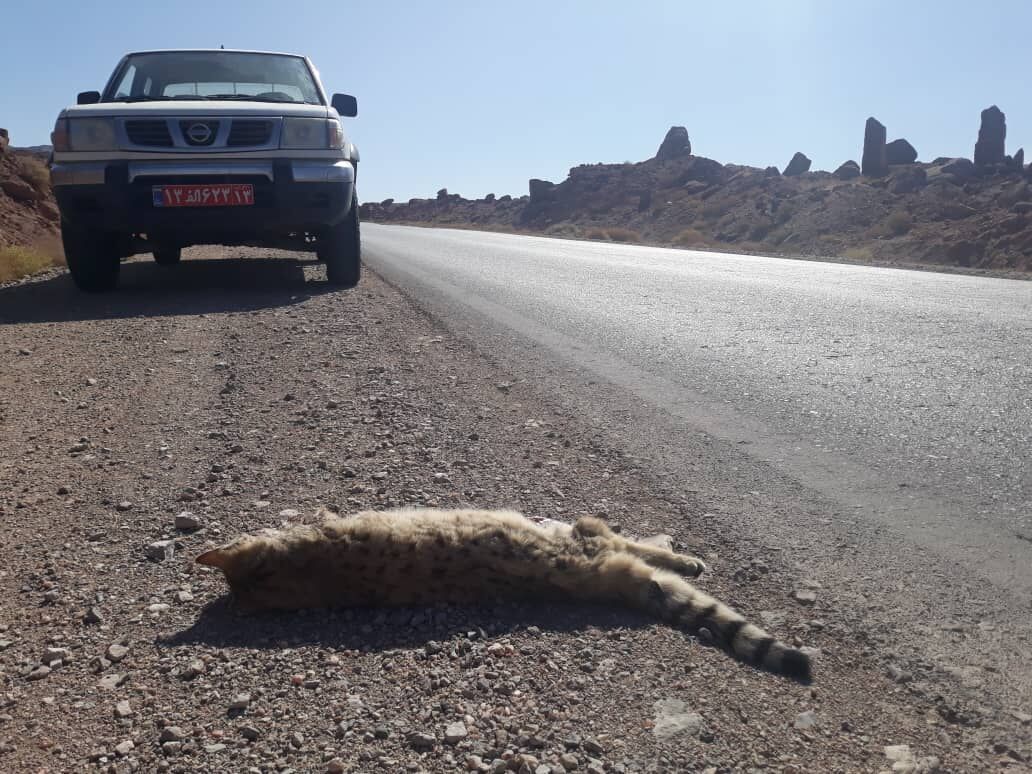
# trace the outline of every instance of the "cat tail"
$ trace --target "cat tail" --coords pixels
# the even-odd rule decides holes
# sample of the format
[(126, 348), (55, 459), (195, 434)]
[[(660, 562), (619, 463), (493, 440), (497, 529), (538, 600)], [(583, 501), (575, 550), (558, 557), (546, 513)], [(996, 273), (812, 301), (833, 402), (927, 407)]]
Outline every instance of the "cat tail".
[(812, 677), (810, 656), (802, 651), (782, 643), (762, 629), (748, 622), (738, 612), (694, 587), (677, 575), (663, 570), (653, 572), (647, 588), (647, 607), (671, 623), (695, 631), (705, 628), (716, 642), (738, 660), (808, 685)]

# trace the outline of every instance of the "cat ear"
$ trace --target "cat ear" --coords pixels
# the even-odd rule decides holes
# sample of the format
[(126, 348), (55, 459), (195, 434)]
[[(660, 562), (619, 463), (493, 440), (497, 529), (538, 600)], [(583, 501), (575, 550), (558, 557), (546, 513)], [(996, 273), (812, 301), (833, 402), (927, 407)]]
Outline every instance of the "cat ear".
[(227, 552), (222, 548), (216, 548), (205, 552), (198, 556), (195, 561), (200, 564), (224, 570), (227, 564)]

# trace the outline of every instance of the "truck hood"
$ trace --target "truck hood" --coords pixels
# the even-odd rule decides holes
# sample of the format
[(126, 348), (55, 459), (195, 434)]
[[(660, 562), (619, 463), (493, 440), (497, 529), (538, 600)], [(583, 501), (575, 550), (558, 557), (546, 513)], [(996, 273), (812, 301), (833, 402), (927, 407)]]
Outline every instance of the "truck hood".
[(177, 115), (192, 116), (210, 115), (229, 116), (237, 115), (256, 116), (280, 116), (325, 118), (336, 117), (336, 112), (326, 106), (290, 103), (244, 102), (232, 100), (221, 101), (205, 100), (170, 100), (155, 102), (120, 103), (120, 102), (70, 106), (62, 111), (60, 117), (141, 117)]

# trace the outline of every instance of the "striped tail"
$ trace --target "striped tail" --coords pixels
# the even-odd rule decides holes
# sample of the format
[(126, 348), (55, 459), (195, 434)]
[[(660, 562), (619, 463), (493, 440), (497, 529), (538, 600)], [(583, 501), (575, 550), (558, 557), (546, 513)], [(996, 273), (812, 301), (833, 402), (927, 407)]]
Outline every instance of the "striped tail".
[(699, 590), (674, 573), (658, 570), (652, 573), (648, 589), (648, 607), (670, 623), (695, 631), (705, 628), (716, 642), (738, 660), (806, 684), (810, 682), (812, 675), (809, 655), (779, 641), (760, 628), (746, 621), (744, 617), (731, 608)]

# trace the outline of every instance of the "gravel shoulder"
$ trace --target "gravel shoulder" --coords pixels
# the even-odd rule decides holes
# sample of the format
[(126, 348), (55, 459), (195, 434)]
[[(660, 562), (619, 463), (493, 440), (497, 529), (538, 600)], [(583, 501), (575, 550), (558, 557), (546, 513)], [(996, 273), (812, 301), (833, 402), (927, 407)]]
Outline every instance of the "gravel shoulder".
[[(1028, 756), (1028, 709), (963, 702), (904, 668), (887, 669), (881, 644), (773, 546), (758, 556), (759, 536), (713, 514), (728, 510), (735, 474), (700, 461), (691, 489), (613, 440), (597, 418), (571, 411), (549, 390), (537, 389), (435, 323), (373, 274), (351, 293), (325, 290), (320, 267), (272, 252), (205, 249), (171, 272), (145, 262), (127, 264), (123, 291), (107, 297), (83, 298), (62, 275), (0, 290), (0, 556), (0, 769), (7, 771), (406, 771), (635, 772), (670, 771), (1022, 771)], [(782, 637), (819, 649), (814, 686), (804, 687), (744, 667), (686, 634), (621, 611), (551, 604), (342, 611), (242, 618), (232, 609), (220, 576), (192, 563), (198, 552), (244, 531), (308, 518), (320, 504), (347, 511), (404, 505), (515, 507), (534, 517), (568, 520), (594, 513), (632, 534), (669, 533), (679, 548), (702, 554), (712, 569), (699, 583)]]

